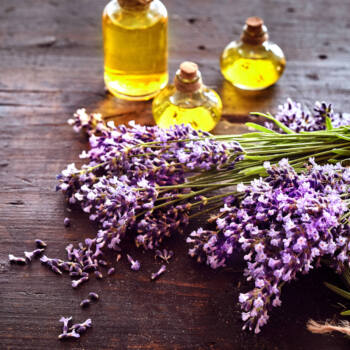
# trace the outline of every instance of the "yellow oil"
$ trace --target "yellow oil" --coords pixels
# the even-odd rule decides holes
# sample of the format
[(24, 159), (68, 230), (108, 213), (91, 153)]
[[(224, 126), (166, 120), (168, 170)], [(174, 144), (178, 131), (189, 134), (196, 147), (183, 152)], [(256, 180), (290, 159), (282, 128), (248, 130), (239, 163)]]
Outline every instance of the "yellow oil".
[(282, 67), (269, 60), (261, 59), (251, 59), (241, 58), (228, 65), (223, 65), (222, 71), (227, 80), (231, 81), (237, 87), (245, 89), (260, 90), (275, 84), (280, 77), (282, 73)]
[(282, 75), (286, 64), (286, 60), (282, 50), (276, 44), (267, 41), (260, 45), (249, 45), (239, 41), (237, 42), (231, 42), (225, 49), (221, 57), (221, 71), (225, 78), (236, 87), (245, 90), (262, 90), (276, 83)]
[(147, 100), (155, 96), (168, 82), (167, 51), (167, 33), (168, 21), (165, 7), (157, 0), (150, 4), (150, 7), (143, 10), (126, 10), (119, 7), (115, 0), (107, 5), (103, 14), (102, 22), (104, 41), (104, 78), (107, 89), (114, 95), (121, 98), (131, 100)]
[(209, 110), (205, 107), (187, 108), (176, 106), (170, 103), (164, 110), (162, 114), (158, 115), (154, 115), (157, 125), (163, 128), (167, 128), (173, 125), (185, 124), (185, 125), (189, 124), (195, 129), (200, 129), (204, 131), (209, 131), (213, 129), (219, 121), (220, 117), (213, 111)]

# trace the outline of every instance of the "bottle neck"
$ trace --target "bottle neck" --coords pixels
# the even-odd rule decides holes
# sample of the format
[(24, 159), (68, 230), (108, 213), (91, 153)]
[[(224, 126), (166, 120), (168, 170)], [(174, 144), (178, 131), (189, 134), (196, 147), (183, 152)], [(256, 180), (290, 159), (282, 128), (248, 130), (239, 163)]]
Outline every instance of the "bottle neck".
[(118, 0), (118, 2), (121, 8), (125, 10), (132, 11), (143, 11), (147, 10), (150, 6), (150, 3), (154, 0)]

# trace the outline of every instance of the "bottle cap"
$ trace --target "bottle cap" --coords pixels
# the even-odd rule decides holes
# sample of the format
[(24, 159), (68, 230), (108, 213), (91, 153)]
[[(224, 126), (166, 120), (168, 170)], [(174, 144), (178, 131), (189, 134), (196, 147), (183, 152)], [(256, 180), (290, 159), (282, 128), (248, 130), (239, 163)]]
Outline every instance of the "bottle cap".
[(153, 0), (118, 0), (119, 5), (123, 8), (130, 9), (143, 9), (149, 5)]
[(253, 45), (259, 45), (268, 40), (268, 32), (266, 27), (264, 24), (263, 20), (259, 17), (251, 17), (247, 18), (245, 26), (243, 28), (243, 32), (241, 36), (241, 40), (245, 43)]
[(174, 82), (176, 89), (182, 92), (194, 92), (200, 89), (202, 85), (201, 73), (198, 69), (198, 65), (194, 63), (189, 61), (184, 61), (186, 62), (181, 63), (180, 67), (176, 73), (175, 77)]

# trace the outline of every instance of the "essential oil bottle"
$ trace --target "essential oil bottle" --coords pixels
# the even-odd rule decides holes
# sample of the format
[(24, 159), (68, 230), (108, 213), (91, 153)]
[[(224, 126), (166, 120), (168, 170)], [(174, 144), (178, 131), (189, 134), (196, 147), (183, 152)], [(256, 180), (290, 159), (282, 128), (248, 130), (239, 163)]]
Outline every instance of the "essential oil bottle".
[(204, 131), (209, 131), (213, 129), (219, 121), (222, 113), (222, 103), (218, 94), (213, 90), (203, 85), (200, 71), (195, 63), (191, 62), (183, 62), (175, 75), (174, 84), (167, 87), (154, 99), (152, 107), (155, 122), (160, 126), (165, 128), (177, 124), (190, 124), (196, 129), (200, 129)]
[(108, 3), (103, 12), (102, 23), (104, 46), (104, 78), (107, 89), (117, 97), (129, 100), (147, 100), (155, 96), (168, 83), (168, 33), (168, 17), (166, 7), (158, 0), (113, 0)]
[(231, 42), (224, 50), (221, 57), (221, 70), (224, 77), (236, 87), (243, 90), (262, 90), (276, 83), (283, 73), (286, 63), (284, 54), (280, 47), (272, 42), (268, 41), (268, 31), (261, 18), (257, 17), (249, 17), (246, 21), (240, 40)]

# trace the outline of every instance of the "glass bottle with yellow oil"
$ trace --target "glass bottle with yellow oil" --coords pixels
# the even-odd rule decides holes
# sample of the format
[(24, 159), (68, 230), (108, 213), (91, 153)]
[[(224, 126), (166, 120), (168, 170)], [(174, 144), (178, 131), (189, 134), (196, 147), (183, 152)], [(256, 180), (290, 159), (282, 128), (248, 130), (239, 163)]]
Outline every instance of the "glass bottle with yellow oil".
[(104, 78), (107, 89), (117, 97), (129, 100), (147, 100), (155, 96), (168, 83), (168, 69), (167, 65), (168, 55), (168, 39), (167, 35), (168, 27), (168, 17), (166, 7), (158, 0), (112, 0), (105, 7), (102, 18), (102, 23), (104, 46)]
[(283, 73), (286, 63), (284, 54), (280, 47), (272, 42), (268, 41), (268, 31), (261, 18), (257, 17), (249, 17), (246, 21), (240, 40), (231, 42), (224, 50), (221, 57), (221, 70), (224, 77), (236, 87), (245, 90), (262, 90), (276, 83)]
[(152, 109), (155, 122), (160, 126), (165, 128), (177, 124), (190, 124), (196, 129), (200, 129), (204, 131), (209, 131), (213, 129), (220, 119), (222, 111), (222, 103), (218, 94), (213, 90), (203, 85), (200, 72), (197, 65), (192, 62), (183, 62), (175, 75), (174, 84), (167, 87), (154, 99)]

